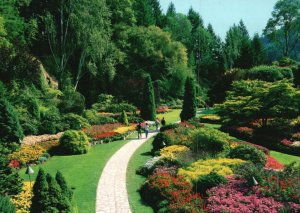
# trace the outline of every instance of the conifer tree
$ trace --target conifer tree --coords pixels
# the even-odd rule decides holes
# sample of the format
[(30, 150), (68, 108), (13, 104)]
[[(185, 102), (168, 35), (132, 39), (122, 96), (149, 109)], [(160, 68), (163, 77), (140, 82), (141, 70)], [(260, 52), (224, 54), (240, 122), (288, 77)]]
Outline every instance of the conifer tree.
[(183, 106), (182, 110), (180, 114), (181, 121), (186, 121), (196, 116), (196, 93), (194, 80), (190, 77), (189, 76), (186, 80), (185, 87), (185, 92), (184, 97)]
[(64, 196), (60, 187), (55, 179), (49, 174), (47, 174), (46, 177), (48, 185), (49, 201), (49, 205), (47, 209), (47, 211), (51, 212), (61, 212), (66, 213), (71, 212), (71, 205), (69, 200), (68, 197)]
[(0, 155), (0, 195), (6, 196), (7, 195), (9, 196), (13, 195), (17, 195), (22, 189), (22, 181), (20, 178), (18, 173), (13, 169), (9, 167), (9, 162), (6, 156), (1, 154)]
[(143, 100), (141, 110), (141, 117), (145, 120), (150, 120), (154, 121), (156, 118), (156, 107), (154, 93), (152, 82), (150, 76), (148, 76), (145, 81), (144, 91), (143, 96)]
[(24, 137), (22, 129), (20, 125), (19, 120), (17, 115), (14, 111), (12, 105), (5, 99), (1, 97), (0, 100), (0, 153), (7, 154), (16, 150), (17, 149), (20, 142), (23, 138)]
[(32, 190), (33, 192), (33, 196), (31, 200), (32, 202), (30, 209), (30, 212), (33, 213), (38, 213), (42, 212), (46, 209), (49, 204), (48, 184), (46, 179), (46, 175), (43, 169), (41, 168), (40, 168), (35, 182)]
[(150, 1), (152, 8), (153, 14), (155, 21), (155, 25), (159, 26), (161, 29), (163, 26), (163, 17), (164, 19), (162, 12), (160, 4), (158, 0), (150, 0)]
[(16, 209), (14, 205), (11, 201), (9, 197), (1, 196), (0, 194), (0, 212), (7, 213), (15, 213), (16, 211)]
[(59, 186), (60, 186), (62, 195), (69, 199), (70, 203), (71, 202), (73, 194), (72, 190), (71, 190), (62, 174), (60, 171), (57, 171), (56, 176), (55, 178)]
[(136, 14), (135, 12), (135, 14), (137, 22), (138, 25), (142, 26), (146, 26), (154, 25), (155, 23), (155, 18), (153, 13), (152, 6), (150, 0), (136, 0), (134, 4)]
[(128, 126), (129, 124), (126, 112), (123, 110), (122, 114), (121, 112), (120, 120), (119, 118), (120, 123), (124, 124)]

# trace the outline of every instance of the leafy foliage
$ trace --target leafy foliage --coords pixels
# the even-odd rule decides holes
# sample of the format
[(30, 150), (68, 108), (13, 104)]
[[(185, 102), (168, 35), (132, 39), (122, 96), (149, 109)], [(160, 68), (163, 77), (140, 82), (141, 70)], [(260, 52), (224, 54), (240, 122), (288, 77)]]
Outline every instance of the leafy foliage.
[(192, 78), (187, 78), (186, 81), (185, 86), (185, 90), (183, 106), (182, 111), (180, 114), (181, 121), (186, 121), (194, 117), (195, 117), (196, 113), (197, 106), (196, 105), (196, 95), (195, 84)]
[(67, 154), (82, 154), (87, 153), (90, 147), (89, 139), (88, 138), (85, 133), (81, 131), (69, 130), (67, 131), (66, 131), (60, 139), (60, 147), (62, 151), (63, 152)]
[(144, 120), (148, 120), (153, 121), (156, 119), (156, 107), (154, 93), (151, 78), (149, 75), (146, 79), (146, 81), (144, 87), (143, 100), (141, 110), (141, 116)]

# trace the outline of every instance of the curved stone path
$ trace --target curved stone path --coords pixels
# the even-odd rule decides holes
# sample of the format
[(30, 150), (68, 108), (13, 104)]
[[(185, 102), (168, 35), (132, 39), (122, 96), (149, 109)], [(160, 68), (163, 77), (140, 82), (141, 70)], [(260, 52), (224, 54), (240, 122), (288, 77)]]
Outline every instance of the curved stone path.
[(127, 166), (130, 159), (134, 152), (146, 141), (157, 133), (149, 133), (148, 139), (138, 139), (132, 140), (127, 143), (122, 147), (109, 159), (104, 168), (101, 175), (100, 179), (98, 183), (96, 199), (96, 213), (131, 213), (127, 192), (126, 185), (126, 176)]

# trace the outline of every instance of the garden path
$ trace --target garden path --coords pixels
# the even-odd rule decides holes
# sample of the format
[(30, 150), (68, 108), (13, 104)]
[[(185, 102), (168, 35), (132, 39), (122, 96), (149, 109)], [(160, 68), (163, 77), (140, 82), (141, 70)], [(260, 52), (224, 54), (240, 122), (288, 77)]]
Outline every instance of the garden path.
[(98, 183), (96, 199), (96, 213), (131, 213), (127, 192), (126, 183), (126, 176), (127, 166), (129, 161), (131, 157), (138, 148), (151, 137), (157, 134), (157, 132), (149, 133), (148, 138), (138, 139), (132, 140), (127, 143), (122, 147), (109, 159), (104, 168)]

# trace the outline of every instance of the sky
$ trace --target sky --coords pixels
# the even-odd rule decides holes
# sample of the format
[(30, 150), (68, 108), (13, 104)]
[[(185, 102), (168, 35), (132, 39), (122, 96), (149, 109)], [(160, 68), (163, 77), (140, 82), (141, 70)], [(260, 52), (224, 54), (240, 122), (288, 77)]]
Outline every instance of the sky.
[(224, 40), (227, 31), (234, 23), (238, 24), (241, 19), (242, 19), (246, 26), (249, 32), (250, 36), (252, 36), (256, 33), (262, 34), (262, 31), (265, 27), (269, 18), (271, 17), (271, 13), (275, 4), (277, 0), (160, 0), (161, 6), (165, 13), (171, 1), (175, 6), (177, 12), (187, 14), (188, 10), (192, 6), (195, 11), (199, 12), (206, 26), (209, 23), (211, 23), (216, 33)]

